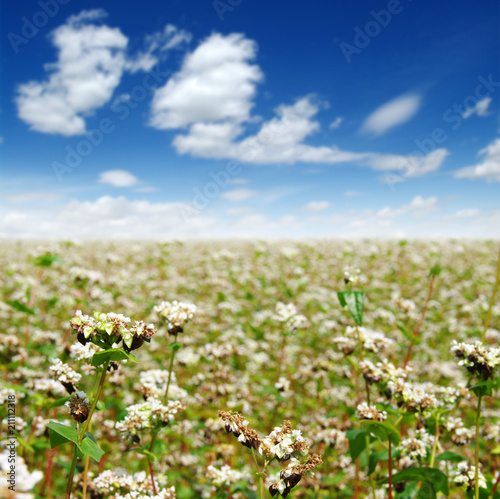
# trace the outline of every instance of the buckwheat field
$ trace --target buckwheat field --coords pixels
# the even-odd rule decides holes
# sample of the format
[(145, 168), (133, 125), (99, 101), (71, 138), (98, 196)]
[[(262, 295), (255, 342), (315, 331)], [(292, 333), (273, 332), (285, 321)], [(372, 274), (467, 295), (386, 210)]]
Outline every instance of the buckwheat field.
[(4, 243), (0, 250), (2, 271), (0, 350), (2, 373), (0, 389), (2, 438), (0, 498), (170, 499), (291, 497), (296, 498), (500, 498), (500, 406), (497, 400), (500, 326), (498, 242), (456, 241), (441, 242), (371, 241), (324, 241), (302, 242), (222, 242)]

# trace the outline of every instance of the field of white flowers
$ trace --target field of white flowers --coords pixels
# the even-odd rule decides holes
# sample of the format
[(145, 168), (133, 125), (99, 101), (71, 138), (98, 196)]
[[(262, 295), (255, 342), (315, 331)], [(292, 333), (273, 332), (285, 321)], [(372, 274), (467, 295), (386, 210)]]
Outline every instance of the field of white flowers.
[(498, 242), (315, 241), (307, 242), (182, 242), (3, 243), (1, 247), (0, 414), (2, 436), (0, 498), (180, 498), (373, 498), (430, 499), (436, 497), (500, 498), (500, 406), (498, 399), (500, 352), (500, 305), (495, 297), (499, 280)]

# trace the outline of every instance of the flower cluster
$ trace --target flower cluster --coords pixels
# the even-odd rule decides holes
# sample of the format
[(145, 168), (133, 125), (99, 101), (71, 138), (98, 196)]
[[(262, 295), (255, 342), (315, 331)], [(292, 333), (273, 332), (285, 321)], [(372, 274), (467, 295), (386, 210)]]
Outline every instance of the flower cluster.
[(286, 305), (282, 302), (278, 302), (275, 309), (276, 315), (276, 319), (280, 322), (284, 323), (287, 328), (289, 332), (293, 332), (307, 324), (307, 320), (305, 316), (298, 314), (296, 307), (292, 302)]
[(415, 385), (400, 379), (399, 379), (394, 382), (390, 380), (387, 385), (387, 394), (389, 398), (394, 398), (398, 405), (403, 408), (408, 412), (418, 412), (425, 413), (429, 410), (438, 406), (438, 402), (434, 394), (430, 393), (426, 385)]
[(185, 406), (177, 401), (169, 401), (165, 407), (158, 399), (151, 398), (146, 401), (139, 404), (132, 405), (127, 408), (127, 415), (123, 421), (118, 421), (115, 426), (118, 431), (122, 432), (123, 436), (130, 442), (139, 443), (140, 439), (139, 435), (140, 431), (146, 428), (150, 429), (155, 432), (164, 427), (174, 420), (177, 413), (185, 410)]
[(281, 427), (275, 427), (273, 431), (266, 437), (262, 439), (262, 443), (259, 449), (259, 453), (266, 456), (269, 461), (275, 458), (281, 462), (296, 456), (305, 456), (309, 453), (309, 448), (307, 443), (303, 437), (300, 430), (292, 430), (290, 421), (285, 420)]
[(184, 325), (191, 320), (196, 312), (197, 308), (195, 305), (174, 300), (173, 302), (161, 302), (159, 305), (155, 306), (153, 310), (166, 320), (168, 333), (175, 336), (178, 334), (183, 332)]
[(473, 343), (459, 343), (455, 340), (452, 341), (451, 351), (459, 361), (459, 365), (465, 366), (468, 371), (482, 380), (488, 380), (493, 375), (493, 370), (500, 362), (500, 348), (483, 346), (481, 342), (477, 341)]
[(360, 278), (361, 274), (361, 270), (359, 268), (353, 269), (346, 267), (343, 272), (345, 285), (346, 284), (354, 284), (358, 282)]
[[(456, 473), (455, 471), (454, 483), (463, 486), (464, 489), (468, 491), (472, 490), (475, 486), (475, 478), (476, 470), (475, 466), (471, 465), (468, 462), (464, 461), (459, 463), (458, 462)], [(487, 486), (485, 478), (479, 469), (478, 476), (479, 488), (486, 488)]]
[(364, 349), (377, 353), (384, 351), (390, 348), (394, 342), (391, 339), (386, 337), (384, 333), (376, 331), (363, 327), (359, 327), (347, 326), (345, 334), (339, 337), (333, 338), (333, 341), (337, 346), (345, 355), (349, 355), (355, 350), (357, 343), (357, 336), (359, 331), (360, 340), (363, 344)]
[(410, 459), (417, 460), (421, 458), (425, 458), (427, 456), (428, 448), (434, 444), (435, 437), (427, 433), (424, 428), (420, 428), (422, 429), (417, 430), (415, 434), (406, 439), (401, 442), (402, 455), (408, 455)]
[(114, 344), (118, 344), (123, 340), (123, 349), (129, 352), (142, 346), (144, 341), (150, 342), (151, 338), (157, 331), (152, 324), (146, 324), (141, 321), (136, 321), (129, 329), (128, 325), (132, 319), (121, 314), (110, 313), (94, 312), (94, 317), (83, 315), (81, 311), (77, 310), (74, 317), (70, 320), (70, 324), (73, 330), (77, 331), (77, 339), (82, 345), (91, 342), (105, 349), (109, 348)]
[(303, 476), (313, 476), (312, 470), (323, 462), (321, 458), (318, 454), (309, 454), (305, 463), (301, 463), (297, 458), (292, 458), (286, 468), (280, 471), (279, 476), (279, 480), (275, 482), (269, 487), (269, 491), (273, 497), (278, 493), (285, 498), (290, 493), (291, 489), (299, 483)]
[(109, 499), (176, 499), (175, 487), (165, 488), (167, 479), (163, 476), (155, 477), (156, 484), (162, 487), (155, 495), (153, 485), (150, 479), (144, 471), (139, 472), (132, 475), (119, 468), (108, 470), (101, 473), (93, 480), (92, 485), (97, 493)]
[(68, 364), (63, 363), (60, 359), (55, 359), (49, 369), (51, 373), (65, 388), (69, 394), (74, 393), (82, 376), (71, 368)]
[(79, 423), (81, 423), (87, 420), (90, 411), (89, 400), (86, 395), (84, 391), (80, 391), (73, 394), (73, 396), (64, 404), (68, 407), (73, 419)]
[(387, 419), (387, 412), (378, 410), (375, 405), (369, 406), (365, 401), (357, 406), (356, 412), (356, 416), (361, 419), (366, 420), (378, 421), (381, 422)]
[(217, 488), (222, 487), (227, 487), (241, 480), (247, 476), (243, 473), (234, 469), (227, 465), (223, 465), (222, 467), (218, 468), (210, 464), (207, 469), (207, 476), (211, 481), (213, 486)]
[(261, 441), (256, 431), (248, 427), (249, 422), (245, 420), (243, 416), (237, 412), (229, 411), (223, 411), (219, 411), (219, 417), (225, 422), (225, 428), (227, 433), (233, 433), (243, 445), (249, 448), (260, 449)]

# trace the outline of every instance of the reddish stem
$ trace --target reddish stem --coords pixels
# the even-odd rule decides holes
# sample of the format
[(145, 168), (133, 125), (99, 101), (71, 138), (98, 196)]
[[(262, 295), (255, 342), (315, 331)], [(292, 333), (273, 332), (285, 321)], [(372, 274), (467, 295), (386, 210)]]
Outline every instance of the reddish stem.
[(497, 489), (500, 482), (500, 472), (499, 472), (497, 480), (495, 482), (494, 486), (492, 490), (491, 497), (494, 497)]
[(154, 494), (156, 495), (158, 494), (155, 483), (154, 478), (153, 471), (150, 459), (148, 457), (148, 464), (151, 478), (153, 489)]
[[(413, 336), (418, 337), (421, 328), (423, 323), (433, 290), (433, 287), (435, 279), (435, 275), (433, 273), (430, 283), (429, 290), (426, 301), (424, 305), (423, 311), (416, 329)], [(411, 343), (408, 349), (405, 359), (404, 363), (404, 367), (406, 368), (410, 358), (413, 344)]]

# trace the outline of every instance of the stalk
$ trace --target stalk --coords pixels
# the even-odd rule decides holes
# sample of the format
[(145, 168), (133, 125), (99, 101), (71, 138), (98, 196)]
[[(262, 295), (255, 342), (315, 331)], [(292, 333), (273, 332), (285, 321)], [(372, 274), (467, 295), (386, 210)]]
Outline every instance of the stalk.
[[(168, 394), (170, 385), (176, 351), (173, 347), (172, 350), (169, 367), (168, 375), (167, 384), (163, 400), (163, 405), (166, 405), (168, 400)], [(150, 456), (146, 456), (151, 479), (154, 493), (157, 494), (156, 485), (155, 485), (153, 469), (151, 461), (149, 457)], [(153, 452), (154, 446), (158, 435), (158, 431), (153, 433), (151, 441), (149, 448), (149, 452)], [(175, 335), (175, 342), (177, 338)]]
[(68, 480), (66, 491), (66, 499), (70, 499), (71, 498), (71, 494), (73, 482), (73, 479), (76, 467), (77, 457), (77, 447), (75, 443), (74, 446), (74, 451), (70, 470)]
[(252, 454), (259, 478), (259, 495), (260, 499), (264, 499), (263, 477), (259, 467), (258, 463), (254, 450), (253, 446), (251, 449)]
[[(97, 403), (102, 393), (103, 388), (107, 371), (110, 362), (108, 359), (104, 364), (96, 395), (90, 410), (89, 415), (85, 423), (83, 430), (80, 432), (78, 441), (81, 443), (90, 425), (93, 414), (97, 405)], [(76, 467), (77, 452), (77, 448), (75, 444), (73, 459), (70, 471), (68, 478), (68, 482), (66, 492), (66, 499), (70, 499), (73, 480), (74, 475)]]
[(389, 442), (388, 450), (389, 458), (388, 462), (389, 472), (389, 499), (392, 499), (392, 445), (390, 439), (389, 440), (388, 444)]
[(482, 336), (482, 341), (484, 342), (489, 323), (495, 298), (499, 288), (500, 282), (500, 250), (497, 265), (497, 269), (496, 280), (490, 302), (488, 311), (487, 316), (485, 320), (484, 328)]
[[(419, 322), (413, 336), (417, 337), (419, 333), (425, 317), (428, 306), (433, 290), (434, 283), (436, 275), (437, 274), (433, 274), (430, 282), (428, 294), (424, 306)], [(413, 343), (410, 343), (404, 363), (404, 367), (406, 368), (410, 358), (412, 349)]]
[(482, 395), (478, 395), (478, 401), (476, 417), (476, 430), (475, 453), (475, 499), (479, 499), (479, 450), (480, 425), (481, 403)]
[(435, 457), (438, 445), (439, 433), (439, 417), (437, 413), (436, 414), (435, 418), (436, 424), (436, 428), (435, 441), (433, 447), (429, 466), (432, 468), (434, 464)]

